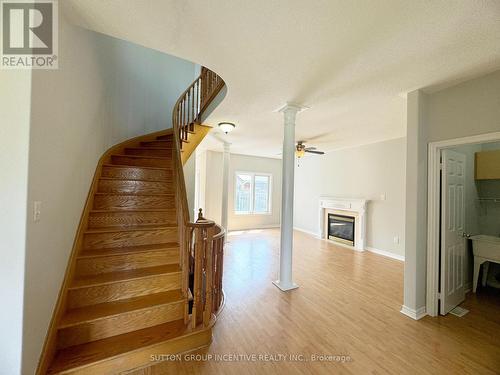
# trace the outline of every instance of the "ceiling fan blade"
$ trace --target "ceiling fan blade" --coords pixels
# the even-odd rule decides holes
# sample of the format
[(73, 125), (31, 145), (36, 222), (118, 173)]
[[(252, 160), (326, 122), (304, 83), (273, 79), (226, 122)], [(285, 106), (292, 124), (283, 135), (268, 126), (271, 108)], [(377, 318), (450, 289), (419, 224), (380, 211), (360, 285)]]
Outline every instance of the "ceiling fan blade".
[(312, 147), (306, 147), (305, 150), (315, 150), (318, 148), (316, 147), (310, 146)]
[(325, 154), (323, 153), (325, 152), (320, 151), (304, 150), (306, 151), (304, 152), (311, 153), (321, 155)]

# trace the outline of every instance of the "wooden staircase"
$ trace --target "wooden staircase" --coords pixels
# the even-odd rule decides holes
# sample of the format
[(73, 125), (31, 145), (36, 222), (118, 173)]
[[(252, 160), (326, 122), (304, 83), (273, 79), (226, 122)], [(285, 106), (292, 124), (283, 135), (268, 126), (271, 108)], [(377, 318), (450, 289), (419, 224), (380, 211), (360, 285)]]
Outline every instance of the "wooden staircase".
[[(193, 224), (189, 220), (182, 165), (193, 150), (207, 132), (208, 127), (198, 124), (193, 116), (188, 124), (181, 124), (175, 117), (179, 111), (180, 100), (174, 109), (174, 128), (129, 140), (110, 149), (100, 160), (84, 210), (65, 277), (37, 371), (38, 374), (114, 374), (150, 364), (151, 355), (180, 353), (209, 345), (216, 314), (222, 303), (222, 255), (225, 230), (205, 219)], [(201, 87), (206, 68), (193, 84)], [(198, 105), (195, 118), (200, 119), (203, 107)], [(182, 144), (191, 144), (191, 149), (182, 148)], [(212, 91), (221, 89), (220, 83)], [(214, 92), (209, 93), (213, 101)]]

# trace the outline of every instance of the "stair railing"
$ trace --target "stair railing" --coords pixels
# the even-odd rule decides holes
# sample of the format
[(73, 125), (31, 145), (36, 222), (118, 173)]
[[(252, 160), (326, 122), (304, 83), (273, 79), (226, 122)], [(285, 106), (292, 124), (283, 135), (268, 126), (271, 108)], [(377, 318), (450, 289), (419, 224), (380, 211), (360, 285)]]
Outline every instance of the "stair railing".
[[(179, 98), (174, 107), (172, 120), (175, 146), (174, 154), (174, 175), (176, 190), (177, 223), (179, 223), (182, 279), (181, 288), (186, 301), (184, 312), (184, 321), (188, 324), (190, 313), (189, 300), (192, 296), (191, 325), (194, 329), (199, 325), (208, 326), (212, 320), (212, 316), (216, 314), (223, 302), (222, 282), (223, 266), (223, 249), (225, 238), (225, 230), (212, 221), (206, 220), (199, 220), (194, 223), (190, 221), (181, 155), (183, 142), (187, 142), (190, 133), (195, 133), (195, 124), (200, 124), (204, 112), (224, 86), (224, 81), (215, 73), (202, 66), (200, 75), (184, 92)], [(190, 275), (193, 280), (190, 288)]]
[(173, 116), (173, 126), (180, 140), (180, 146), (182, 150), (182, 143), (187, 141), (188, 135), (195, 131), (195, 124), (200, 124), (203, 113), (221, 90), (225, 84), (221, 77), (207, 68), (202, 67), (201, 72), (197, 79), (189, 86), (179, 98), (174, 107)]
[(187, 236), (190, 240), (189, 244), (190, 264), (190, 268), (192, 277), (193, 299), (191, 315), (191, 324), (193, 328), (200, 324), (207, 327), (210, 323), (213, 315), (217, 313), (223, 302), (222, 284), (223, 266), (223, 250), (225, 238), (225, 232), (223, 228), (209, 220), (199, 220), (195, 223), (188, 223), (187, 228)]

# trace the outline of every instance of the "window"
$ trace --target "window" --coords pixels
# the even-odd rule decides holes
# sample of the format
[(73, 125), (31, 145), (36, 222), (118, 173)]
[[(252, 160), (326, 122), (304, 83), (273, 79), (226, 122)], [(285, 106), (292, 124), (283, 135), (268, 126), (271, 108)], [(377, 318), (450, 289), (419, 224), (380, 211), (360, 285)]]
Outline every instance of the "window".
[(270, 195), (271, 187), (271, 175), (260, 173), (237, 172), (235, 182), (235, 214), (271, 214), (271, 209)]

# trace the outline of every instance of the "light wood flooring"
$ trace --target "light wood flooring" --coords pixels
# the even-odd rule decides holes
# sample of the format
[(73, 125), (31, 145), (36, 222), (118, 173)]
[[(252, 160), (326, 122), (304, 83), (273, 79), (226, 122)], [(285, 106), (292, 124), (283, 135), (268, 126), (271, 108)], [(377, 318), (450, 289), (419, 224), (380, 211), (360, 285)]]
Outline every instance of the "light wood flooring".
[(254, 361), (227, 362), (223, 361), (166, 361), (131, 373), (137, 375), (182, 374), (441, 374), (500, 374), (500, 294), (497, 290), (481, 289), (476, 296), (469, 293), (463, 306), (471, 310), (463, 319), (451, 315), (437, 318), (426, 317), (417, 322), (400, 313), (403, 296), (403, 263), (398, 261), (368, 252), (360, 253), (319, 240), (300, 232), (295, 232), (294, 259), (294, 280), (301, 288), (284, 294), (271, 283), (277, 276), (279, 252), (279, 230), (273, 229), (229, 233), (225, 257), (224, 284), (227, 302), (214, 330), (214, 338), (210, 347), (193, 353), (205, 355), (210, 354), (296, 354), (298, 359), (308, 359), (314, 354), (351, 356), (350, 362)]

